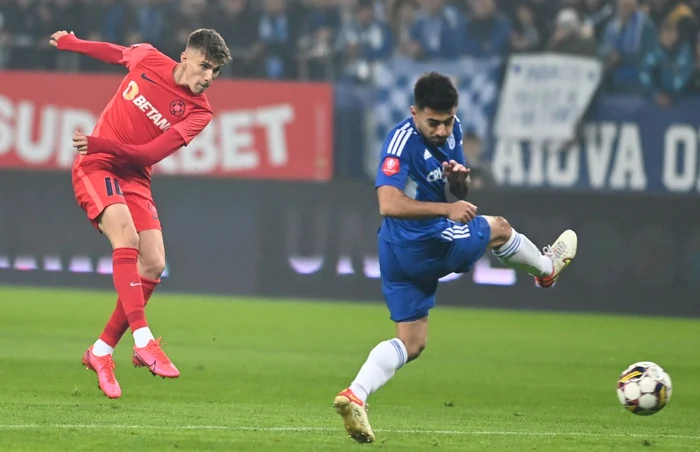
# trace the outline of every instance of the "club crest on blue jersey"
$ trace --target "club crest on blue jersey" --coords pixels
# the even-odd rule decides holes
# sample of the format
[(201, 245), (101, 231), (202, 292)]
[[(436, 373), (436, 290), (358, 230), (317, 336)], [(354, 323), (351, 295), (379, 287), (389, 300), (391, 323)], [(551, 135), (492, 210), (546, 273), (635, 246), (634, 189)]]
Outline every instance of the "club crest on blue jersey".
[(456, 141), (454, 135), (454, 133), (451, 133), (447, 139), (447, 143), (448, 145), (450, 150), (452, 150), (454, 149), (456, 145)]

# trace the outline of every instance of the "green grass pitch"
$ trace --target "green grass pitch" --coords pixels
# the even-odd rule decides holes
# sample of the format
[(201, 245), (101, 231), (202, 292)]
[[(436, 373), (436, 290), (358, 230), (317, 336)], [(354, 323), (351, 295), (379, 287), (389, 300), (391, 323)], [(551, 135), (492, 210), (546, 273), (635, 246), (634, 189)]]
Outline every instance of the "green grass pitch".
[[(428, 348), (422, 357), (401, 369), (390, 383), (370, 398), (370, 418), (378, 438), (374, 445), (358, 445), (347, 438), (332, 405), (334, 395), (350, 383), (372, 346), (393, 335), (393, 327), (382, 304), (370, 305), (166, 295), (157, 293), (147, 310), (155, 336), (163, 335), (166, 350), (183, 374), (178, 380), (162, 380), (130, 365), (131, 338), (127, 336), (114, 355), (124, 396), (116, 401), (107, 400), (97, 388), (95, 375), (80, 366), (81, 353), (94, 341), (115, 303), (110, 293), (0, 288), (0, 450), (5, 451), (185, 451), (287, 451), (356, 450), (361, 447), (381, 451), (565, 451), (700, 450), (700, 321), (690, 320), (437, 308), (432, 313)], [(665, 367), (673, 379), (674, 393), (668, 407), (652, 417), (638, 417), (621, 409), (615, 395), (616, 378), (627, 365), (640, 360), (652, 360)]]

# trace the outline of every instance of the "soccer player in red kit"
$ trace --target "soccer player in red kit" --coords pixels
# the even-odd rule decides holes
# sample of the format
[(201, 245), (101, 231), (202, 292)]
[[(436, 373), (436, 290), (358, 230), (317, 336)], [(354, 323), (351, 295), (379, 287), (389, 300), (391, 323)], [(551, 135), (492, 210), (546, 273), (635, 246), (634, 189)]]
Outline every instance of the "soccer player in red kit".
[(161, 226), (151, 191), (151, 167), (190, 142), (207, 126), (212, 117), (212, 110), (204, 92), (231, 58), (223, 38), (214, 30), (200, 29), (191, 34), (178, 63), (148, 44), (140, 44), (124, 47), (109, 43), (82, 40), (65, 31), (58, 31), (51, 36), (50, 43), (59, 49), (84, 54), (107, 63), (124, 65), (129, 70), (117, 91), (103, 111), (92, 134), (88, 136), (76, 131), (72, 143), (79, 154), (72, 168), (72, 181), (77, 202), (97, 229), (108, 238), (113, 248), (113, 282), (118, 295), (116, 307), (98, 340), (85, 352), (82, 361), (87, 368), (96, 372), (100, 389), (110, 398), (121, 397), (121, 388), (115, 377), (112, 353), (124, 333), (130, 328), (134, 336), (133, 365), (147, 367), (152, 374), (172, 378), (179, 377), (179, 372), (164, 352), (150, 330), (145, 314), (145, 306), (159, 282), (165, 267), (165, 253)]

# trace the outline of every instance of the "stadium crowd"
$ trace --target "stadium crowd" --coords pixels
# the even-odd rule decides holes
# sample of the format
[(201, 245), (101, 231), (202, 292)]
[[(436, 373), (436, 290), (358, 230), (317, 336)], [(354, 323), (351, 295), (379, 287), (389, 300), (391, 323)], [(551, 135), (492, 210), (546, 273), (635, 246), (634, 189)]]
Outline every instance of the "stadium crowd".
[(115, 70), (80, 56), (53, 52), (46, 38), (57, 29), (73, 30), (79, 37), (125, 44), (149, 42), (176, 58), (190, 30), (201, 27), (211, 27), (220, 31), (230, 45), (235, 59), (225, 76), (282, 79), (336, 80), (342, 78), (360, 82), (368, 81), (372, 62), (396, 56), (418, 59), (451, 59), (463, 55), (480, 57), (505, 56), (512, 52), (551, 51), (600, 57), (607, 67), (606, 91), (644, 94), (664, 105), (689, 92), (700, 92), (700, 0), (316, 0), (0, 0), (0, 67), (13, 69), (98, 71)]

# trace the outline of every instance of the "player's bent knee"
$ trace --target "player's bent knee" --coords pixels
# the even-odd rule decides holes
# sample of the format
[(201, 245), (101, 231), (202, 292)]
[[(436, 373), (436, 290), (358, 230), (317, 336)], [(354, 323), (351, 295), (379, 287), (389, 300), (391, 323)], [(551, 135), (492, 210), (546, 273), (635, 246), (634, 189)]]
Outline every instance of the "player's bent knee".
[(513, 230), (510, 224), (504, 217), (498, 216), (489, 216), (485, 217), (490, 226), (491, 230), (490, 247), (495, 248), (499, 247), (506, 243), (511, 237)]
[(157, 279), (161, 276), (165, 269), (166, 263), (164, 254), (159, 254), (155, 255), (151, 254), (141, 254), (139, 257), (139, 273), (146, 278)]
[(413, 321), (399, 322), (396, 324), (397, 332), (397, 336), (403, 343), (406, 349), (407, 355), (407, 362), (411, 361), (419, 357), (422, 352), (426, 347), (427, 343), (427, 335), (428, 317), (425, 316), (421, 318)]
[(423, 342), (404, 344), (406, 346), (407, 354), (407, 362), (417, 359), (425, 349), (427, 344), (424, 340)]
[(142, 277), (156, 280), (160, 278), (165, 269), (166, 264), (165, 259), (165, 249), (161, 230), (146, 230), (139, 233), (140, 241), (139, 272)]

